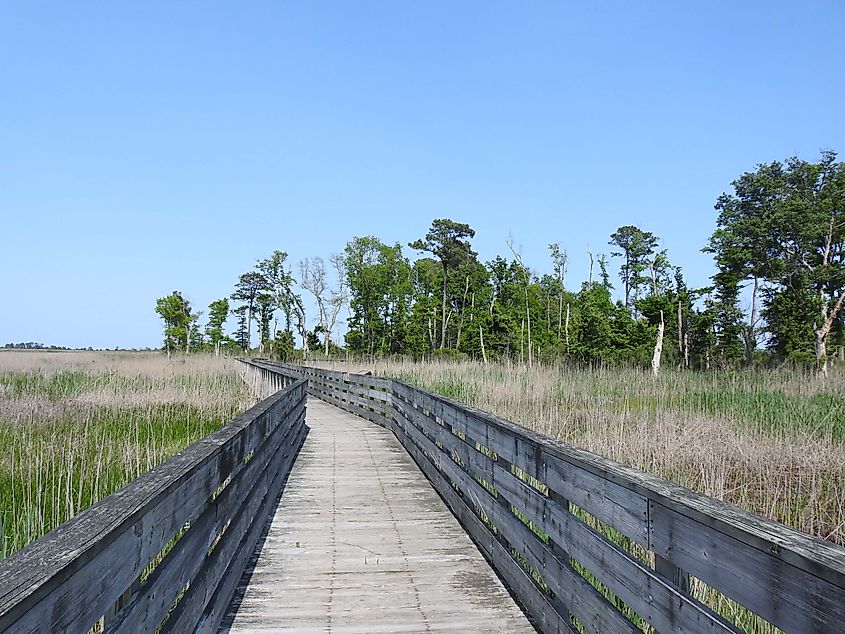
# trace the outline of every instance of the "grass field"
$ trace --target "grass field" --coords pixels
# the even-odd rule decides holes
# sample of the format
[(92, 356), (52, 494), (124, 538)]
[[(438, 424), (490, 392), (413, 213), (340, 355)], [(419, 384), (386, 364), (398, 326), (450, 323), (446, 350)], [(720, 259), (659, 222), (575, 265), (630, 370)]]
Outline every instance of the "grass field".
[(117, 353), (1, 351), (0, 356), (0, 546), (0, 558), (5, 557), (69, 519), (95, 501), (106, 496), (175, 453), (204, 436), (255, 402), (233, 367), (233, 361), (205, 356), (181, 357), (170, 360), (158, 353)]

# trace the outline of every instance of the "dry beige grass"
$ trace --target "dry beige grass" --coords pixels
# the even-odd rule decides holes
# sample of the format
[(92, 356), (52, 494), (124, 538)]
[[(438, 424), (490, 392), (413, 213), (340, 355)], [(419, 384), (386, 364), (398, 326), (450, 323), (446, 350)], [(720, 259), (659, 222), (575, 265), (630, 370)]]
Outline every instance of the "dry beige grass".
[(169, 359), (158, 352), (43, 351), (0, 350), (0, 372), (7, 373), (32, 372), (49, 375), (64, 371), (80, 371), (90, 373), (109, 373), (113, 372), (126, 377), (142, 376), (152, 378), (171, 378), (181, 376), (206, 376), (210, 374), (231, 374), (233, 360), (226, 357), (216, 357), (208, 355), (175, 356)]

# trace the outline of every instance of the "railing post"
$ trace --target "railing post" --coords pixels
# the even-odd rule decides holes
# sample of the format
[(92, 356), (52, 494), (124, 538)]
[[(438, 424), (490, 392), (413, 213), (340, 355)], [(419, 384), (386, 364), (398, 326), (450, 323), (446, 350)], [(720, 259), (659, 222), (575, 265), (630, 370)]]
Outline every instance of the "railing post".
[(690, 586), (690, 578), (689, 573), (676, 566), (673, 562), (660, 556), (655, 554), (655, 571), (668, 579), (683, 592), (688, 594)]

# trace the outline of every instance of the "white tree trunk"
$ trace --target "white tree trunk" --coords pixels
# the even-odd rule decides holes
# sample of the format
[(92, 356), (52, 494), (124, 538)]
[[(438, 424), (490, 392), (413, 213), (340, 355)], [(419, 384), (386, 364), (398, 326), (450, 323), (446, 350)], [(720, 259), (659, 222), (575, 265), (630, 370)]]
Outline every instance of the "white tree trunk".
[(828, 372), (827, 344), (826, 346), (827, 333), (824, 332), (824, 328), (816, 329), (816, 358), (820, 373), (823, 377), (827, 377)]
[(829, 307), (822, 296), (821, 321), (822, 326), (815, 328), (816, 342), (816, 360), (821, 376), (826, 377), (828, 373), (827, 339), (834, 323), (845, 306), (845, 293), (843, 293), (832, 308)]
[(663, 310), (660, 311), (661, 320), (658, 326), (657, 336), (653, 355), (652, 364), (653, 375), (656, 376), (659, 374), (663, 346), (664, 330), (665, 328)]

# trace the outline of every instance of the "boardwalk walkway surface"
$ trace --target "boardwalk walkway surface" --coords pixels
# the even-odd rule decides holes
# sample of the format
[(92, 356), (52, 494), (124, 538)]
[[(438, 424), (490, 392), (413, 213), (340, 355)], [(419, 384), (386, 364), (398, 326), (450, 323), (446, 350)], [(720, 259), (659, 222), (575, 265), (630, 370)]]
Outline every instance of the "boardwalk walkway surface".
[(264, 541), (231, 604), (220, 631), (237, 633), (258, 632), (535, 632), (475, 546), (390, 431), (309, 396), (306, 421), (310, 429)]

